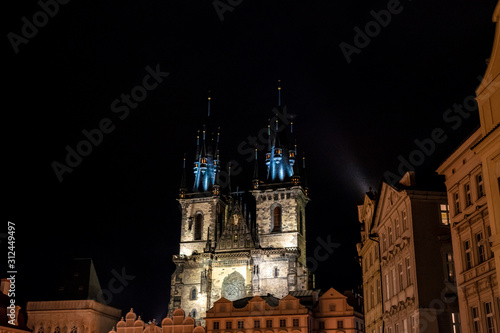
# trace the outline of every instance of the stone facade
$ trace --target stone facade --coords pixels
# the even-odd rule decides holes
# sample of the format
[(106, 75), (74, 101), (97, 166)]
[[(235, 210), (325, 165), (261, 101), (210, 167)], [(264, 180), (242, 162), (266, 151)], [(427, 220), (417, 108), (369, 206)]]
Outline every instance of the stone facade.
[[(453, 254), (450, 236), (448, 208), (446, 196), (444, 192), (419, 187), (413, 172), (407, 172), (398, 184), (392, 185), (383, 182), (373, 213), (370, 202), (366, 202), (361, 210), (363, 223), (369, 221), (370, 214), (373, 214), (370, 234), (362, 233), (362, 238), (368, 247), (358, 246), (358, 250), (364, 255), (361, 261), (365, 285), (365, 312), (371, 316), (368, 323), (371, 332), (454, 332), (457, 327), (458, 306), (453, 265)], [(379, 260), (375, 260), (377, 246), (372, 246), (371, 239), (380, 246)], [(377, 279), (377, 270), (380, 270), (380, 279)], [(382, 327), (380, 323), (379, 313), (383, 319)], [(369, 260), (372, 253), (374, 260)], [(381, 302), (382, 309), (378, 308)]]
[(490, 223), (492, 235), (490, 240), (492, 244), (492, 250), (495, 254), (495, 260), (497, 284), (500, 282), (500, 88), (500, 3), (498, 1), (492, 17), (496, 24), (495, 29), (495, 36), (491, 55), (488, 61), (488, 65), (482, 81), (476, 91), (479, 115), (480, 119), (480, 130), (482, 137), (481, 141), (471, 148), (478, 155), (481, 160), (484, 187), (489, 214)]
[(378, 238), (373, 236), (373, 223), (375, 210), (377, 202), (376, 194), (371, 191), (365, 194), (363, 205), (358, 205), (358, 217), (361, 228), (361, 243), (357, 243), (357, 250), (359, 258), (362, 264), (363, 276), (364, 319), (366, 332), (373, 333), (382, 333), (383, 326), (382, 311), (381, 275), (380, 264), (380, 247)]
[(178, 200), (182, 210), (179, 254), (172, 257), (176, 268), (171, 280), (170, 315), (177, 308), (181, 308), (202, 324), (208, 309), (221, 297), (232, 301), (246, 297), (271, 294), (277, 297), (283, 297), (294, 291), (306, 290), (313, 287), (313, 278), (306, 266), (306, 229), (305, 208), (308, 201), (306, 181), (298, 173), (304, 174), (304, 164), (301, 170), (295, 162), (297, 150), (287, 146), (282, 127), (277, 121), (273, 130), (269, 127), (269, 149), (266, 155), (267, 175), (265, 180), (259, 180), (257, 162), (255, 167), (252, 193), (244, 200), (241, 192), (232, 192), (227, 188), (222, 190), (219, 184), (219, 154), (217, 146), (213, 150), (214, 141), (208, 141), (205, 137), (205, 128), (201, 139), (197, 137), (197, 151), (194, 164), (194, 184), (192, 192), (187, 190), (184, 173)]
[(493, 253), (493, 227), (485, 187), (484, 171), (481, 158), (470, 148), (482, 139), (481, 130), (477, 130), (439, 167), (438, 172), (446, 176), (446, 186), (448, 190), (448, 199), (451, 209), (451, 233), (455, 257), (454, 262), (457, 274), (458, 293), (460, 308), (460, 320), (464, 332), (491, 331), (499, 328), (500, 297), (495, 259)]

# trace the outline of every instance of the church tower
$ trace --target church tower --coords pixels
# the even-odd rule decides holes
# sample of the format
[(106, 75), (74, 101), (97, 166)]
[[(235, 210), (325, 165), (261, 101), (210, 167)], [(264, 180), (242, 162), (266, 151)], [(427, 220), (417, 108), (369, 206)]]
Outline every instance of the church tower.
[[(259, 271), (267, 274), (259, 274), (253, 287), (256, 294), (263, 294), (270, 293), (278, 297), (283, 297), (291, 291), (313, 289), (313, 278), (306, 266), (306, 231), (305, 208), (309, 200), (305, 174), (305, 158), (300, 169), (296, 143), (290, 143), (294, 140), (293, 125), (293, 119), (286, 118), (286, 108), (281, 106), (281, 86), (278, 86), (278, 107), (274, 109), (276, 116), (268, 125), (268, 148), (265, 157), (266, 172), (263, 180), (259, 180), (258, 167), (255, 167), (252, 193), (256, 201), (257, 233), (260, 244), (260, 250), (265, 256), (256, 256), (255, 265), (259, 266)], [(302, 178), (299, 172), (301, 168), (303, 172)], [(284, 280), (277, 283), (277, 278)]]
[(193, 167), (193, 186), (188, 191), (185, 159), (178, 201), (182, 210), (179, 254), (172, 256), (176, 269), (172, 276), (169, 314), (179, 307), (192, 316), (199, 323), (203, 324), (206, 312), (221, 296), (232, 301), (246, 297), (271, 294), (281, 299), (290, 292), (313, 288), (312, 277), (306, 266), (305, 208), (309, 199), (304, 174), (299, 176), (300, 167), (297, 158), (297, 145), (289, 145), (293, 137), (293, 125), (286, 116), (286, 109), (281, 107), (281, 87), (279, 87), (279, 106), (273, 110), (277, 115), (268, 126), (268, 150), (265, 157), (265, 175), (260, 181), (257, 151), (251, 193), (255, 201), (256, 212), (248, 211), (242, 192), (237, 191), (232, 193), (227, 189), (221, 189), (219, 182), (221, 163), (219, 157), (219, 132), (210, 135), (207, 126), (198, 132)]

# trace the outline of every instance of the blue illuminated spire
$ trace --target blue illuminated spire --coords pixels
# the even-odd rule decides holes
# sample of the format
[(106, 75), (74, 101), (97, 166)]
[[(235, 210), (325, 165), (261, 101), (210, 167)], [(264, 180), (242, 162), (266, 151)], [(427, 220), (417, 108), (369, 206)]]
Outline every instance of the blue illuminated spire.
[[(198, 131), (197, 138), (197, 152), (193, 170), (195, 177), (193, 188), (193, 192), (204, 192), (211, 191), (215, 194), (219, 195), (218, 173), (220, 168), (219, 153), (218, 144), (219, 146), (220, 128), (217, 129), (216, 140), (214, 137), (214, 133), (209, 134), (207, 126), (203, 125), (203, 128), (200, 139), (200, 131)], [(210, 116), (210, 109), (211, 97), (209, 94), (208, 99), (208, 116)]]
[[(287, 138), (288, 134), (285, 129), (289, 119), (281, 119), (286, 114), (285, 109), (281, 107), (281, 84), (278, 80), (278, 107), (275, 112), (278, 115), (272, 120), (274, 123), (272, 127), (271, 121), (268, 126), (268, 151), (266, 154), (267, 180), (271, 182), (281, 182), (290, 181), (290, 180), (294, 173), (293, 166), (295, 162), (296, 151), (294, 147), (289, 147)], [(293, 126), (290, 131), (293, 132)]]

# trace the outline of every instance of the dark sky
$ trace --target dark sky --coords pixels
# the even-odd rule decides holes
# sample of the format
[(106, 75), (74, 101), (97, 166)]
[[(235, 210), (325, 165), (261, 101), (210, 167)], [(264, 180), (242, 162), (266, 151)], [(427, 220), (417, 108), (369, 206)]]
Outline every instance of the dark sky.
[[(492, 47), (494, 28), (491, 18), (496, 1), (402, 0), (384, 27), (370, 32), (372, 36), (347, 62), (338, 44), (344, 42), (354, 46), (355, 26), (362, 30), (374, 19), (372, 11), (388, 10), (395, 2), (347, 0), (335, 1), (233, 1), (232, 11), (225, 11), (221, 21), (211, 1), (91, 1), (73, 0), (59, 6), (58, 11), (44, 23), (37, 1), (9, 2), (5, 20), (5, 72), (4, 127), (6, 131), (4, 206), (7, 220), (16, 222), (17, 288), (19, 302), (50, 299), (50, 288), (67, 261), (74, 257), (92, 257), (103, 288), (107, 288), (115, 270), (135, 277), (120, 293), (114, 294), (111, 304), (127, 311), (131, 306), (147, 320), (166, 315), (173, 264), (170, 257), (178, 251), (180, 220), (177, 199), (183, 153), (187, 153), (189, 168), (195, 152), (195, 136), (206, 117), (207, 91), (212, 90), (212, 123), (221, 126), (221, 158), (225, 164), (232, 159), (240, 164), (241, 173), (232, 182), (247, 190), (253, 167), (238, 150), (238, 146), (265, 126), (277, 101), (277, 79), (283, 82), (283, 102), (291, 114), (296, 114), (295, 127), (300, 152), (306, 152), (311, 201), (307, 208), (308, 254), (318, 246), (317, 236), (340, 243), (340, 247), (315, 270), (318, 288), (354, 289), (360, 282), (361, 271), (355, 260), (355, 245), (359, 238), (357, 208), (369, 186), (377, 187), (385, 171), (397, 172), (400, 155), (407, 158), (417, 147), (414, 141), (428, 139), (435, 128), (442, 128), (447, 138), (416, 170), (429, 174), (479, 123), (477, 112), (465, 113), (466, 119), (446, 111), (474, 96)], [(51, 165), (55, 161), (64, 163), (67, 145), (74, 149), (85, 138), (81, 131), (94, 129), (107, 117), (115, 130), (104, 135), (101, 143), (59, 182)], [(123, 112), (114, 113), (111, 104), (143, 82), (149, 66), (170, 74), (125, 116)], [(16, 54), (8, 35), (22, 35), (23, 25), (33, 21), (33, 14), (41, 21), (37, 34), (24, 28), (31, 36), (18, 45)]]

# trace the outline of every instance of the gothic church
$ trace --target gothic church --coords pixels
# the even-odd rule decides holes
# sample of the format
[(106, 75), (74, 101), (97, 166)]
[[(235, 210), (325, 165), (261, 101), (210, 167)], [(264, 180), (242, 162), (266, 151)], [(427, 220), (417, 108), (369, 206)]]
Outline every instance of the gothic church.
[[(191, 191), (187, 190), (184, 159), (184, 172), (178, 199), (182, 212), (179, 254), (172, 256), (176, 269), (172, 276), (169, 314), (179, 307), (202, 323), (207, 311), (222, 297), (232, 301), (246, 297), (271, 294), (281, 299), (290, 292), (314, 288), (313, 276), (306, 267), (306, 239), (305, 208), (309, 200), (303, 172), (304, 166), (299, 167), (296, 145), (289, 145), (293, 130), (293, 123), (286, 126), (277, 120), (268, 126), (268, 148), (265, 158), (266, 170), (265, 177), (259, 177), (257, 150), (251, 193), (254, 199), (255, 212), (248, 212), (239, 194), (221, 189), (219, 181), (220, 164), (218, 144), (219, 134), (214, 138), (208, 138), (206, 127), (197, 137), (197, 148), (194, 164), (194, 183)], [(283, 112), (280, 104), (275, 110)]]

